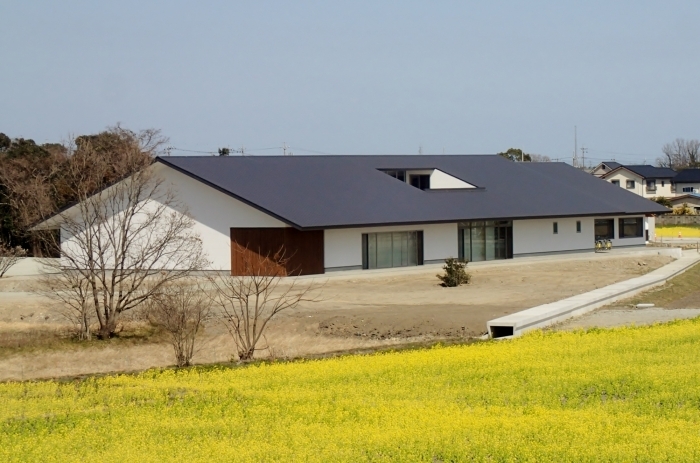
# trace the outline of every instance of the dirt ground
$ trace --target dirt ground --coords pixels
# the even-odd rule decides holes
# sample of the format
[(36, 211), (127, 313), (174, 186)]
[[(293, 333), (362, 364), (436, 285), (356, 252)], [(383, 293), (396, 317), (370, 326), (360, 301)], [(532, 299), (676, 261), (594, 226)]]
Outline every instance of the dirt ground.
[[(368, 272), (325, 276), (315, 281), (323, 284), (321, 301), (306, 304), (295, 311), (282, 314), (271, 326), (267, 334), (268, 348), (260, 356), (293, 357), (372, 348), (441, 339), (469, 338), (484, 334), (487, 320), (538, 305), (554, 301), (644, 274), (669, 262), (669, 257), (647, 255), (628, 256), (614, 253), (525, 261), (506, 261), (471, 266), (472, 283), (458, 288), (442, 288), (434, 275), (441, 269), (437, 266), (412, 269), (408, 271), (377, 273)], [(173, 364), (172, 349), (161, 336), (139, 323), (128, 323), (123, 336), (107, 341), (80, 343), (65, 338), (70, 326), (51, 301), (33, 293), (39, 283), (36, 277), (11, 277), (0, 280), (0, 380), (54, 377), (118, 371), (130, 371)], [(194, 360), (200, 363), (231, 361), (234, 347), (230, 337), (220, 324), (209, 324), (202, 338), (202, 347)]]

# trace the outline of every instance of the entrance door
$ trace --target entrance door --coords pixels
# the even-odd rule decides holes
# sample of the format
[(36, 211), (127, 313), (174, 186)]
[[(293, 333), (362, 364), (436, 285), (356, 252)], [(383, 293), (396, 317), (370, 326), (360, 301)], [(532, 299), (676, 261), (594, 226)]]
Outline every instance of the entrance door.
[(504, 226), (500, 225), (495, 227), (495, 259), (507, 259), (512, 258), (512, 226)]

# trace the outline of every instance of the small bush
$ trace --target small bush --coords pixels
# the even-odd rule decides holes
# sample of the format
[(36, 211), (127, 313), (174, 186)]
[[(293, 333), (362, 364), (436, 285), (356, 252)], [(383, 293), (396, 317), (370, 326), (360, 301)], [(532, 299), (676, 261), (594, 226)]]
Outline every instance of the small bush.
[(450, 257), (445, 260), (445, 264), (443, 268), (445, 272), (442, 276), (441, 274), (436, 275), (442, 282), (442, 286), (447, 287), (456, 287), (465, 284), (469, 284), (471, 277), (465, 270), (467, 262), (462, 262), (457, 259)]

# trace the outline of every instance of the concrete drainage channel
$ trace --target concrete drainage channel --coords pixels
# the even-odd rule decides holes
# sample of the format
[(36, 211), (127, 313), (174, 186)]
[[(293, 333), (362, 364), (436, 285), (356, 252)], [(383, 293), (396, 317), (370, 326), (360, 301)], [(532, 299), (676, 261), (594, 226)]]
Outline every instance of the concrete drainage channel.
[(679, 249), (668, 249), (674, 253), (658, 251), (659, 255), (671, 255), (678, 259), (663, 267), (642, 276), (634, 278), (555, 302), (542, 305), (501, 317), (487, 322), (488, 337), (495, 339), (505, 339), (518, 336), (528, 331), (552, 325), (561, 322), (570, 318), (579, 316), (619, 300), (630, 297), (641, 292), (665, 283), (671, 278), (685, 271), (696, 263), (700, 261), (700, 254), (694, 251), (684, 252)]

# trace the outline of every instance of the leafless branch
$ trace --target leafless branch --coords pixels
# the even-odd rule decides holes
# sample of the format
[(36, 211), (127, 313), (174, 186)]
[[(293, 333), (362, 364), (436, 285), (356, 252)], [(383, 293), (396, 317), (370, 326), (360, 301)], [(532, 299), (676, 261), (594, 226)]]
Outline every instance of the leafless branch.
[(283, 283), (282, 273), (279, 269), (284, 268), (286, 261), (284, 247), (272, 255), (260, 255), (245, 248), (233, 250), (239, 253), (242, 260), (245, 275), (235, 276), (211, 277), (210, 281), (215, 289), (213, 297), (214, 304), (220, 308), (223, 314), (222, 320), (235, 342), (238, 357), (242, 361), (248, 361), (253, 358), (259, 342), (271, 320), (282, 312), (295, 309), (303, 302), (315, 302), (319, 300), (320, 285), (311, 280), (300, 280), (294, 277), (285, 278)]

